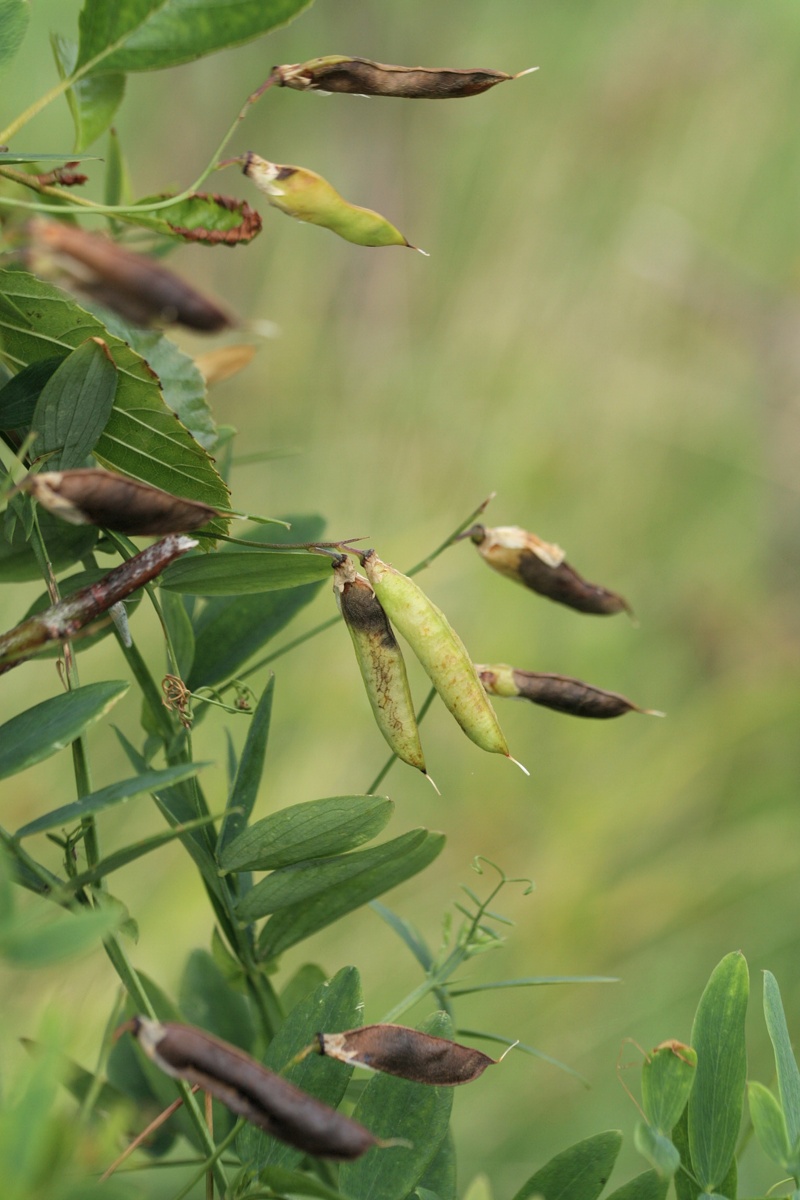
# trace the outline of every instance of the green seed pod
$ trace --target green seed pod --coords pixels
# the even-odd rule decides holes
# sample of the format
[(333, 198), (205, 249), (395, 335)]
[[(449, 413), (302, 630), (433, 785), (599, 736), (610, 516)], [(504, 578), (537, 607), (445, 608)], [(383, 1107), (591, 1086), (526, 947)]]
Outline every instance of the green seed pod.
[(461, 640), (437, 606), (431, 602), (415, 582), (378, 558), (373, 549), (362, 555), (361, 562), (380, 602), (390, 620), (409, 643), (445, 704), (469, 738), (484, 750), (511, 757), (505, 738), (469, 655)]
[(347, 557), (343, 555), (334, 565), (334, 594), (351, 637), (359, 667), (377, 724), (386, 741), (399, 759), (427, 774), (403, 656), (385, 613), (368, 581), (357, 572)]
[(295, 219), (326, 227), (349, 242), (365, 246), (379, 246), (400, 245), (415, 249), (400, 232), (383, 217), (372, 210), (348, 203), (326, 180), (316, 173), (303, 167), (271, 163), (249, 151), (244, 157), (243, 171), (266, 196), (270, 204)]
[(317, 1033), (319, 1053), (349, 1064), (358, 1064), (371, 1069), (421, 1083), (438, 1086), (455, 1086), (477, 1079), (489, 1065), (496, 1065), (496, 1061), (478, 1050), (409, 1028), (391, 1024), (375, 1024), (339, 1033)]
[(536, 704), (564, 713), (584, 718), (607, 719), (617, 717), (633, 711), (656, 716), (665, 715), (655, 710), (644, 710), (621, 695), (594, 687), (579, 680), (559, 675), (518, 670), (505, 664), (491, 665), (476, 665), (476, 669), (487, 693), (496, 696), (527, 699)]
[(499, 71), (480, 69), (448, 69), (398, 66), (378, 63), (364, 58), (333, 55), (316, 58), (300, 64), (275, 66), (272, 74), (279, 85), (299, 90), (319, 90), (327, 92), (420, 99), (440, 99), (468, 97), (482, 93), (502, 82), (510, 81), (537, 69), (532, 68), (513, 76)]
[(277, 1138), (310, 1154), (340, 1160), (355, 1159), (380, 1142), (365, 1127), (298, 1088), (286, 1079), (272, 1072), (238, 1048), (198, 1028), (174, 1022), (159, 1022), (139, 1015), (124, 1024), (117, 1033), (131, 1031), (145, 1052), (165, 1073), (199, 1086), (238, 1115)]
[(610, 615), (624, 610), (633, 617), (632, 609), (621, 595), (585, 580), (565, 561), (564, 552), (560, 547), (544, 542), (535, 535), (516, 526), (488, 528), (481, 525), (476, 525), (467, 532), (483, 558), (494, 569), (549, 599), (588, 614)]
[(163, 490), (122, 475), (96, 468), (82, 468), (29, 475), (19, 487), (50, 512), (72, 524), (92, 524), (132, 535), (159, 535), (195, 530), (219, 515), (216, 510), (202, 503), (173, 495)]

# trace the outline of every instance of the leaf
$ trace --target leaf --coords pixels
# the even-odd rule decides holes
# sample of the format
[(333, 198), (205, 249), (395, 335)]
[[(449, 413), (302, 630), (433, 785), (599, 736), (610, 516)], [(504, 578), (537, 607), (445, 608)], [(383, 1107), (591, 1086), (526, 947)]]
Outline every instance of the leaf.
[(643, 1063), (641, 1087), (642, 1095), (642, 1105), (647, 1122), (660, 1134), (667, 1136), (678, 1121), (688, 1101), (696, 1073), (697, 1055), (692, 1048), (681, 1043), (670, 1041), (656, 1047)]
[(688, 1104), (688, 1135), (694, 1173), (702, 1188), (710, 1192), (720, 1186), (733, 1161), (741, 1119), (746, 1075), (745, 1020), (749, 988), (747, 964), (741, 953), (735, 952), (726, 956), (713, 972), (698, 1005), (690, 1040), (697, 1053), (698, 1063), (695, 1081)]
[(408, 922), (383, 905), (378, 901), (372, 901), (370, 906), (395, 932), (407, 946), (426, 973), (432, 965), (433, 957), (427, 945), (418, 930)]
[[(346, 883), (332, 886), (314, 896), (310, 900), (284, 909), (269, 920), (261, 931), (258, 946), (260, 957), (273, 958), (291, 946), (339, 919), (344, 915), (421, 871), (435, 859), (444, 847), (444, 835), (421, 829), (412, 831), (374, 851), (361, 852), (351, 858), (368, 859), (370, 866), (359, 875), (349, 877)], [(339, 860), (321, 860), (318, 869), (331, 879), (330, 863)], [(386, 855), (380, 854), (380, 850), (386, 848)]]
[(671, 1179), (677, 1172), (681, 1164), (681, 1155), (669, 1137), (651, 1126), (643, 1122), (638, 1122), (634, 1131), (634, 1144), (636, 1148), (655, 1168), (660, 1177), (666, 1180)]
[(159, 586), (183, 593), (204, 596), (256, 593), (295, 587), (330, 577), (330, 562), (322, 556), (307, 552), (288, 552), (265, 550), (259, 554), (235, 551), (226, 554), (202, 555), (190, 555), (171, 565), (160, 578)]
[[(90, 553), (99, 535), (98, 528), (90, 526), (72, 526), (40, 509), (38, 513), (39, 527), (48, 551), (48, 557), (55, 571), (59, 572), (85, 557)], [(17, 524), (10, 538), (0, 537), (0, 582), (14, 582), (28, 580), (41, 580), (41, 572), (38, 561), (21, 525)]]
[(28, 25), (29, 15), (29, 6), (26, 0), (0, 0), (0, 70), (4, 69), (16, 54), (22, 43)]
[(750, 1082), (747, 1086), (750, 1115), (757, 1138), (765, 1154), (785, 1170), (789, 1169), (788, 1164), (790, 1145), (787, 1133), (787, 1126), (781, 1106), (771, 1092), (758, 1082)]
[[(210, 599), (194, 618), (195, 636), (195, 656), (193, 668), (187, 683), (191, 691), (203, 686), (213, 686), (234, 676), (241, 666), (284, 628), (316, 595), (321, 584), (315, 583), (273, 593)], [(311, 542), (322, 537), (325, 526), (324, 519), (314, 514), (288, 518), (292, 528), (284, 534), (278, 529), (259, 525), (247, 527), (241, 536), (249, 540)], [(231, 543), (223, 543), (220, 554), (230, 553)]]
[(27, 968), (50, 967), (93, 948), (97, 942), (119, 927), (123, 918), (122, 912), (108, 907), (70, 915), (61, 914), (55, 919), (42, 920), (39, 912), (27, 912), (16, 917), (12, 926), (5, 928), (0, 927), (0, 953), (14, 966)]
[(275, 1195), (302, 1195), (321, 1198), (319, 1200), (349, 1200), (339, 1192), (310, 1175), (278, 1166), (268, 1166), (259, 1173), (259, 1181), (268, 1186)]
[(222, 824), (217, 844), (217, 853), (220, 860), (224, 857), (225, 847), (234, 842), (240, 832), (246, 830), (257, 796), (263, 771), (270, 726), (275, 677), (271, 675), (253, 715), (245, 744), (239, 762), (235, 780), (228, 799), (228, 810)]
[(559, 1153), (529, 1179), (516, 1194), (513, 1200), (527, 1200), (531, 1197), (541, 1196), (543, 1200), (597, 1200), (610, 1176), (622, 1143), (622, 1135), (617, 1131), (607, 1131), (576, 1143)]
[[(125, 89), (125, 74), (118, 71), (86, 76), (74, 84), (66, 94), (75, 127), (75, 152), (78, 153), (90, 145), (108, 128), (123, 98)], [(51, 34), (51, 44), (59, 75), (63, 79), (72, 75), (77, 61), (78, 47), (77, 43), (58, 34)]]
[[(358, 1160), (342, 1163), (338, 1180), (342, 1189), (353, 1200), (405, 1200), (432, 1163), (447, 1133), (454, 1096), (453, 1088), (429, 1086), (378, 1073), (370, 1079), (354, 1111), (354, 1118), (382, 1139), (403, 1138), (411, 1146), (374, 1147)], [(445, 1013), (435, 1013), (418, 1027), (421, 1031), (449, 1039), (453, 1037), (452, 1024)]]
[(394, 809), (393, 801), (377, 796), (340, 796), (311, 801), (289, 806), (257, 822), (229, 842), (219, 857), (223, 871), (270, 870), (343, 853), (367, 842), (385, 827)]
[(55, 371), (64, 360), (64, 356), (60, 355), (34, 363), (20, 371), (0, 390), (0, 429), (8, 431), (26, 429), (30, 426), (39, 396), (43, 388)]
[[(291, 1060), (314, 1041), (318, 1030), (327, 1030), (330, 1021), (334, 1032), (341, 1032), (351, 1027), (350, 1022), (359, 1023), (363, 1002), (359, 975), (355, 967), (344, 967), (328, 982), (321, 985), (294, 1009), (271, 1042), (263, 1059), (264, 1064), (272, 1070), (280, 1073), (293, 1084), (335, 1108), (341, 1103), (353, 1069), (321, 1055), (309, 1055), (303, 1061), (287, 1067)], [(302, 1152), (273, 1138), (247, 1124), (237, 1138), (236, 1147), (244, 1165), (253, 1170), (260, 1170), (267, 1166), (295, 1167), (303, 1158)]]
[(174, 66), (253, 39), (290, 20), (309, 4), (311, 0), (86, 0), (80, 16), (80, 66), (99, 56), (101, 60), (95, 70), (143, 71)]
[(88, 885), (97, 883), (106, 876), (153, 851), (193, 830), (208, 824), (216, 818), (212, 816), (204, 816), (174, 827), (167, 831), (157, 834), (125, 847), (109, 855), (90, 868), (67, 880), (63, 885), (66, 890), (74, 892)]
[[(75, 157), (74, 152), (61, 153), (27, 152), (13, 152), (6, 150), (0, 150), (0, 166), (11, 165), (20, 165), (28, 163), (53, 162), (65, 163), (74, 161)], [(100, 156), (88, 156), (82, 155), (80, 162), (93, 161), (101, 161)]]
[(168, 630), (171, 643), (177, 662), (177, 674), (184, 680), (191, 669), (194, 652), (194, 636), (192, 626), (182, 597), (175, 593), (165, 592), (160, 597), (161, 612)]
[(17, 830), (15, 838), (20, 839), (61, 826), (76, 824), (85, 817), (90, 816), (135, 797), (151, 792), (156, 789), (191, 777), (210, 763), (192, 762), (158, 770), (151, 770), (129, 779), (117, 782), (64, 806), (54, 809)]
[(288, 1014), (318, 987), (326, 982), (325, 972), (317, 964), (307, 963), (298, 969), (282, 989), (279, 995), (280, 1004), (284, 1013)]
[[(111, 417), (93, 452), (100, 464), (170, 492), (222, 508), (228, 508), (229, 494), (210, 458), (165, 404), (148, 364), (125, 343), (108, 332), (96, 318), (76, 304), (65, 292), (20, 270), (0, 269), (0, 327), (6, 356), (19, 366), (50, 357), (59, 346), (67, 353), (90, 337), (99, 336), (107, 343), (119, 373), (117, 392)], [(225, 532), (227, 520), (211, 522), (209, 529)]]
[(207, 951), (196, 949), (189, 955), (180, 984), (179, 1003), (186, 1020), (251, 1053), (255, 1039), (255, 1031), (250, 1008), (246, 998), (232, 987), (212, 956)]
[(434, 1194), (440, 1200), (456, 1200), (457, 1193), (456, 1182), (456, 1151), (452, 1133), (449, 1129), (432, 1160), (421, 1176), (416, 1188), (417, 1194), (424, 1190)]
[[(150, 229), (163, 236), (176, 237), (185, 242), (232, 246), (249, 243), (262, 231), (262, 218), (245, 200), (215, 193), (194, 193), (165, 208), (154, 209), (152, 213), (142, 212), (120, 214), (125, 222)], [(137, 202), (137, 206), (160, 204), (174, 193), (163, 193), (147, 197)]]
[(536, 986), (546, 986), (567, 984), (606, 983), (615, 983), (620, 981), (616, 977), (594, 976), (545, 976), (543, 977), (530, 977), (497, 981), (465, 987), (450, 989), (449, 994), (453, 996), (472, 994), (477, 992), (498, 990), (509, 988)]
[(763, 1001), (765, 1020), (773, 1048), (780, 1096), (790, 1145), (796, 1148), (800, 1135), (800, 1072), (793, 1052), (777, 980), (771, 972), (765, 970)]
[(129, 688), (127, 680), (89, 684), (44, 701), (19, 714), (0, 727), (0, 779), (5, 778), (41, 761), (69, 745), (89, 727), (107, 713)]
[(669, 1186), (669, 1180), (661, 1178), (656, 1171), (652, 1170), (639, 1175), (609, 1195), (605, 1200), (666, 1200), (667, 1193)]
[(43, 387), (33, 415), (32, 428), (38, 435), (35, 445), (36, 456), (48, 454), (47, 470), (66, 470), (83, 467), (109, 420), (117, 387), (117, 369), (104, 341), (90, 337), (66, 357)]

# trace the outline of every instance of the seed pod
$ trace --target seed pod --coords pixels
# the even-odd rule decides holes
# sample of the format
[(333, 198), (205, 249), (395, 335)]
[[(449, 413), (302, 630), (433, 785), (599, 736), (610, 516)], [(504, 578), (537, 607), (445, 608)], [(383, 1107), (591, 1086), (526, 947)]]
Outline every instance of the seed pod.
[(93, 524), (130, 535), (160, 535), (197, 529), (218, 515), (217, 510), (200, 502), (179, 497), (133, 479), (97, 468), (38, 473), (28, 476), (18, 489), (30, 494), (47, 510), (72, 524)]
[(271, 73), (278, 85), (299, 90), (323, 90), (327, 92), (420, 99), (439, 99), (468, 97), (482, 93), (499, 84), (520, 77), (499, 71), (479, 69), (414, 68), (377, 63), (363, 58), (334, 55), (312, 59), (304, 63), (276, 66)]
[(102, 235), (89, 232), (64, 222), (35, 219), (28, 224), (34, 254), (38, 251), (58, 256), (57, 261), (68, 269), (76, 286), (134, 323), (147, 326), (155, 322), (177, 323), (202, 332), (215, 332), (231, 326), (232, 318), (217, 303), (201, 293), (172, 271), (148, 256), (136, 253), (124, 248)]
[(282, 1141), (313, 1155), (341, 1160), (356, 1159), (379, 1141), (362, 1125), (301, 1090), (236, 1047), (192, 1026), (171, 1022), (161, 1023), (137, 1015), (117, 1032), (131, 1031), (147, 1055), (167, 1074), (197, 1085), (224, 1104), (237, 1115)]
[(489, 528), (476, 524), (468, 533), (481, 555), (490, 566), (541, 595), (579, 611), (591, 614), (610, 615), (624, 610), (633, 617), (632, 609), (622, 596), (585, 580), (565, 561), (564, 551), (554, 545), (544, 542), (535, 535), (515, 526)]
[(659, 711), (642, 709), (619, 694), (599, 689), (576, 679), (559, 675), (518, 670), (505, 664), (475, 666), (485, 689), (490, 695), (527, 699), (536, 704), (564, 713), (585, 718), (608, 719), (633, 711), (656, 716), (664, 716)]
[(378, 558), (373, 549), (362, 555), (361, 562), (380, 602), (390, 620), (409, 643), (445, 704), (466, 734), (482, 749), (511, 757), (505, 738), (469, 655), (461, 640), (437, 606), (430, 601), (415, 582)]
[(469, 1082), (479, 1077), (488, 1066), (495, 1065), (497, 1061), (475, 1049), (409, 1028), (391, 1024), (375, 1024), (339, 1033), (317, 1033), (319, 1053), (349, 1064), (355, 1063), (385, 1073), (421, 1083), (439, 1086), (453, 1086)]
[(328, 182), (315, 172), (301, 167), (271, 163), (249, 151), (244, 157), (243, 171), (266, 196), (270, 204), (296, 219), (328, 228), (347, 241), (364, 246), (377, 246), (400, 245), (415, 249), (400, 232), (383, 217), (372, 210), (348, 203)]
[(385, 613), (368, 581), (356, 571), (347, 557), (343, 556), (334, 565), (334, 593), (351, 637), (366, 690), (378, 727), (394, 753), (405, 762), (427, 774), (403, 656)]

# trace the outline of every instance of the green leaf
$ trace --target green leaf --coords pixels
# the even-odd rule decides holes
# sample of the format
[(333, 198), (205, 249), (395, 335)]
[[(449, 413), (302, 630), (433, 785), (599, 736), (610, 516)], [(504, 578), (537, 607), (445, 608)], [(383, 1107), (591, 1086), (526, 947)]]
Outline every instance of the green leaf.
[[(261, 216), (244, 200), (224, 195), (205, 193), (194, 193), (165, 208), (156, 209), (151, 213), (141, 212), (121, 214), (121, 218), (127, 223), (150, 229), (163, 236), (177, 238), (184, 242), (231, 246), (250, 243), (262, 230)], [(175, 193), (163, 193), (139, 200), (136, 206), (155, 205), (169, 199)]]
[(681, 1158), (679, 1152), (669, 1137), (644, 1122), (638, 1122), (634, 1131), (634, 1144), (637, 1150), (653, 1165), (660, 1176), (667, 1180), (676, 1174), (681, 1164)]
[[(58, 518), (39, 509), (38, 514), (39, 528), (48, 551), (48, 558), (55, 571), (59, 572), (87, 556), (91, 551), (99, 535), (98, 528), (90, 526), (71, 526)], [(14, 582), (30, 580), (41, 580), (41, 572), (38, 561), (21, 524), (17, 523), (10, 538), (0, 537), (0, 582)]]
[(226, 554), (206, 555), (202, 554), (190, 555), (174, 563), (164, 572), (159, 581), (161, 587), (192, 595), (208, 596), (258, 593), (295, 587), (330, 577), (330, 561), (317, 554), (306, 552), (289, 552), (265, 550), (259, 554), (236, 550)]
[(88, 885), (97, 883), (106, 876), (135, 860), (146, 855), (193, 830), (208, 824), (216, 818), (212, 816), (204, 816), (127, 846), (105, 857), (92, 867), (64, 882), (64, 889), (73, 892)]
[[(317, 583), (273, 593), (213, 599), (207, 601), (194, 619), (196, 644), (193, 669), (187, 681), (191, 691), (203, 686), (213, 686), (233, 677), (244, 663), (287, 626), (296, 614), (314, 598), (321, 584)], [(317, 515), (287, 517), (292, 527), (284, 533), (278, 528), (259, 525), (247, 527), (241, 535), (248, 540), (311, 542), (323, 536), (325, 521)], [(230, 553), (231, 543), (224, 543), (219, 550), (221, 554)]]
[(622, 1143), (622, 1135), (617, 1131), (607, 1131), (576, 1143), (558, 1154), (528, 1180), (517, 1193), (513, 1200), (527, 1200), (531, 1197), (541, 1196), (543, 1200), (597, 1200), (610, 1176)]
[[(314, 1041), (318, 1031), (340, 1032), (357, 1025), (361, 1017), (363, 1002), (359, 974), (354, 967), (345, 967), (336, 974), (332, 980), (321, 985), (294, 1009), (271, 1042), (263, 1060), (267, 1068), (280, 1073), (298, 1087), (335, 1108), (341, 1103), (353, 1068), (325, 1056), (313, 1054), (287, 1068), (288, 1063)], [(235, 1145), (244, 1165), (253, 1170), (260, 1170), (267, 1166), (296, 1167), (303, 1157), (302, 1152), (279, 1141), (247, 1124), (242, 1130)]]
[(89, 727), (107, 713), (129, 688), (127, 680), (88, 684), (40, 703), (16, 716), (0, 727), (0, 780), (39, 762), (69, 745)]
[(160, 595), (161, 612), (168, 630), (171, 643), (177, 662), (177, 673), (182, 679), (186, 679), (191, 669), (194, 652), (194, 635), (192, 625), (183, 598), (175, 593), (165, 592)]
[(71, 914), (60, 913), (55, 919), (49, 911), (44, 921), (39, 910), (30, 910), (15, 916), (12, 921), (0, 926), (0, 954), (14, 966), (27, 968), (50, 967), (90, 949), (119, 926), (123, 918), (122, 912), (109, 907)]
[[(386, 844), (386, 856), (369, 850), (348, 857), (358, 858), (366, 869), (357, 876), (346, 876), (346, 881), (338, 885), (332, 881), (336, 866), (330, 871), (330, 864), (338, 860), (321, 860), (319, 868), (331, 882), (329, 890), (320, 892), (307, 901), (284, 909), (270, 918), (262, 930), (259, 940), (259, 954), (265, 958), (272, 958), (370, 900), (423, 870), (438, 856), (444, 845), (444, 835), (421, 829), (412, 831)], [(369, 867), (363, 862), (366, 855), (369, 860)]]
[(35, 447), (36, 456), (48, 454), (47, 470), (66, 470), (83, 467), (109, 420), (117, 387), (117, 369), (103, 340), (89, 338), (65, 358), (42, 389), (33, 415), (32, 428), (38, 435)]
[(449, 1128), (432, 1160), (421, 1176), (416, 1188), (417, 1194), (423, 1189), (433, 1194), (440, 1200), (456, 1200), (457, 1195), (456, 1178), (456, 1151), (452, 1133)]
[[(13, 152), (6, 150), (0, 150), (0, 166), (11, 165), (20, 165), (28, 163), (58, 162), (63, 163), (74, 161), (75, 156), (73, 151), (65, 153), (23, 152)], [(82, 155), (80, 162), (101, 161), (100, 156), (88, 156)]]
[(238, 1046), (247, 1052), (252, 1052), (255, 1039), (255, 1031), (250, 1008), (245, 996), (233, 989), (214, 959), (207, 951), (196, 949), (189, 955), (180, 984), (179, 1003), (186, 1020)]
[(639, 1175), (609, 1195), (605, 1200), (666, 1200), (667, 1193), (669, 1186), (669, 1180), (661, 1178), (656, 1171), (652, 1170)]
[(318, 1179), (305, 1173), (277, 1166), (268, 1166), (259, 1173), (259, 1181), (268, 1186), (275, 1195), (304, 1195), (321, 1198), (319, 1200), (349, 1200), (339, 1192), (323, 1183)]
[(60, 364), (64, 362), (64, 356), (60, 355), (34, 363), (20, 371), (7, 382), (0, 391), (0, 429), (7, 431), (26, 429), (30, 426), (40, 393)]
[(225, 871), (258, 870), (272, 870), (315, 859), (341, 854), (370, 840), (386, 826), (394, 809), (393, 801), (377, 796), (343, 796), (322, 799), (289, 806), (255, 823), (228, 844), (220, 856), (220, 864)]
[[(125, 89), (125, 74), (118, 71), (86, 76), (74, 84), (67, 92), (67, 99), (75, 127), (75, 152), (79, 153), (97, 139), (109, 126), (123, 98)], [(51, 44), (59, 75), (63, 79), (72, 75), (77, 61), (78, 47), (77, 43), (58, 34), (51, 34)]]
[[(454, 1096), (453, 1088), (427, 1086), (384, 1074), (376, 1074), (369, 1081), (354, 1111), (353, 1117), (381, 1139), (403, 1138), (411, 1145), (373, 1148), (359, 1159), (343, 1163), (340, 1169), (339, 1180), (342, 1190), (353, 1200), (404, 1200), (428, 1170), (447, 1133)], [(440, 1037), (453, 1038), (452, 1023), (445, 1013), (435, 1013), (417, 1028)]]
[[(107, 343), (119, 373), (117, 393), (109, 421), (93, 452), (99, 464), (176, 494), (227, 509), (230, 495), (208, 456), (165, 403), (149, 365), (124, 342), (109, 333), (99, 320), (78, 305), (63, 291), (22, 271), (6, 269), (0, 271), (0, 327), (6, 356), (15, 364), (24, 365), (52, 356), (58, 346), (68, 352), (90, 337), (99, 336)], [(228, 523), (223, 519), (208, 526), (212, 530), (226, 531)]]
[(326, 982), (326, 976), (322, 968), (316, 964), (306, 963), (298, 969), (282, 989), (279, 995), (280, 1004), (284, 1013), (288, 1014), (318, 987)]
[(695, 1081), (688, 1104), (688, 1134), (694, 1173), (703, 1189), (710, 1192), (717, 1189), (724, 1179), (733, 1161), (741, 1119), (746, 1075), (745, 1023), (749, 986), (747, 964), (741, 953), (735, 952), (726, 956), (713, 972), (698, 1005), (693, 1026), (691, 1041), (697, 1053), (698, 1061)]
[(642, 1105), (647, 1122), (660, 1134), (667, 1136), (678, 1121), (688, 1101), (696, 1073), (697, 1055), (693, 1048), (671, 1040), (655, 1048), (645, 1060), (642, 1070)]
[(4, 69), (16, 54), (20, 47), (27, 29), (29, 17), (29, 6), (26, 0), (0, 0), (0, 70)]
[(433, 962), (433, 955), (418, 930), (409, 922), (399, 916), (378, 901), (372, 901), (370, 906), (395, 932), (407, 946), (413, 955), (427, 973)]
[(112, 784), (71, 803), (53, 810), (20, 828), (14, 836), (19, 839), (61, 826), (75, 824), (87, 816), (96, 814), (129, 799), (151, 792), (158, 788), (192, 777), (210, 763), (193, 762), (157, 770), (148, 771), (135, 777)]
[(771, 1092), (758, 1082), (750, 1082), (747, 1088), (750, 1115), (756, 1135), (763, 1151), (771, 1160), (787, 1171), (790, 1151), (787, 1127), (782, 1108)]
[(247, 737), (239, 762), (236, 777), (228, 799), (228, 810), (236, 809), (240, 811), (228, 811), (223, 821), (217, 844), (217, 855), (221, 861), (224, 857), (225, 848), (234, 841), (241, 832), (246, 830), (257, 796), (263, 771), (270, 726), (275, 678), (272, 674), (259, 701), (251, 721)]
[(309, 4), (311, 0), (86, 0), (80, 16), (80, 41), (79, 66), (101, 56), (95, 70), (143, 71), (174, 66), (253, 39), (290, 20)]
[(763, 1000), (765, 1020), (773, 1048), (780, 1096), (790, 1145), (794, 1148), (800, 1139), (800, 1072), (793, 1052), (777, 980), (771, 972), (765, 970)]
[(543, 977), (525, 977), (517, 979), (502, 980), (460, 988), (450, 989), (450, 996), (461, 996), (483, 991), (490, 991), (520, 987), (560, 985), (562, 984), (611, 983), (619, 982), (618, 978), (601, 976), (547, 976)]

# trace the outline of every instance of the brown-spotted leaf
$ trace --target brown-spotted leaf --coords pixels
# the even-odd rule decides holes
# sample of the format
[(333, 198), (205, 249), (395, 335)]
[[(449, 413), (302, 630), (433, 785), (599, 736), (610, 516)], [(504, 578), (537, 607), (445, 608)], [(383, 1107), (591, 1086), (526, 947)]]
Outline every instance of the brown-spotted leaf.
[[(126, 221), (146, 227), (167, 236), (177, 237), (185, 241), (234, 246), (249, 243), (262, 229), (262, 218), (246, 201), (233, 197), (209, 193), (195, 193), (167, 208), (157, 209), (150, 213), (130, 214), (123, 217)], [(138, 203), (142, 205), (159, 203), (169, 198), (169, 192), (148, 197)]]

